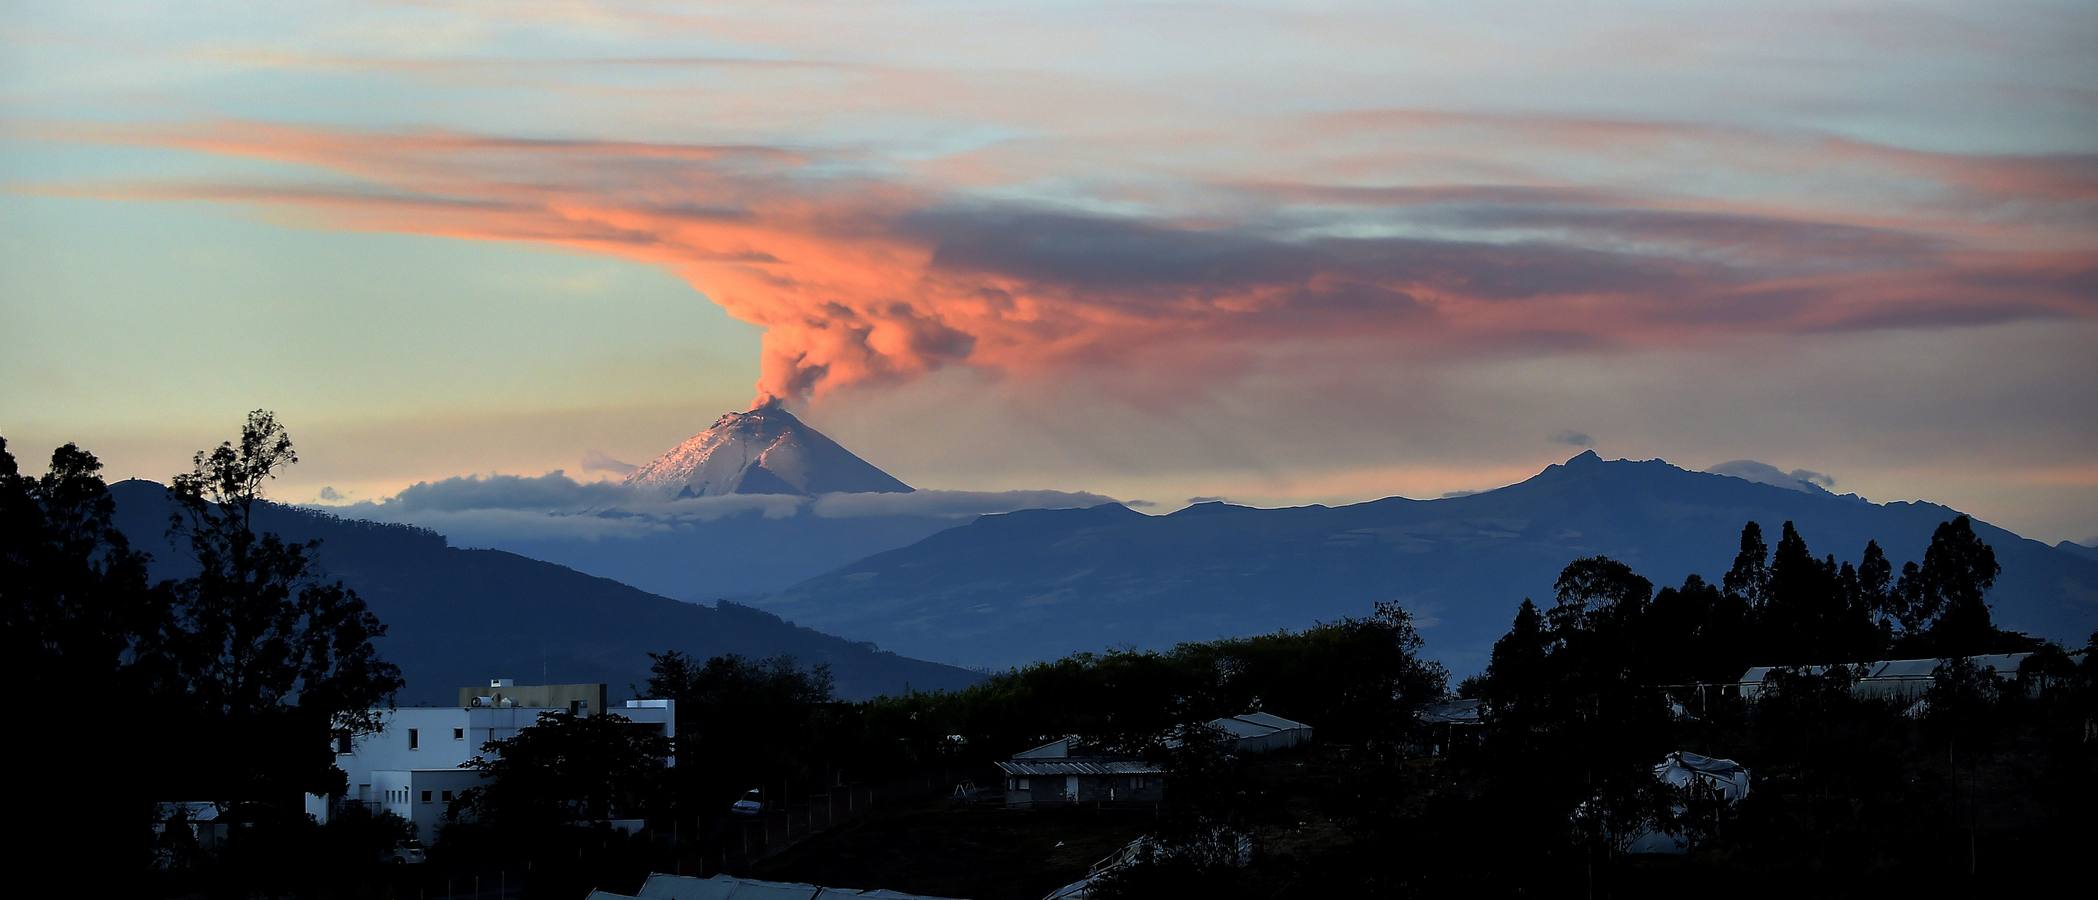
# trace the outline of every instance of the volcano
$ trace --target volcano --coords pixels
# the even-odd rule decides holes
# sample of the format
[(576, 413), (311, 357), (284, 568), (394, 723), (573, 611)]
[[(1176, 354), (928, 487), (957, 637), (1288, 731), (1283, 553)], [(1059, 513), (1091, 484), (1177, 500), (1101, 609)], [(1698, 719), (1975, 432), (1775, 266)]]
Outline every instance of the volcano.
[(670, 499), (745, 494), (901, 493), (914, 489), (849, 451), (776, 404), (721, 416), (713, 425), (627, 475), (626, 484)]

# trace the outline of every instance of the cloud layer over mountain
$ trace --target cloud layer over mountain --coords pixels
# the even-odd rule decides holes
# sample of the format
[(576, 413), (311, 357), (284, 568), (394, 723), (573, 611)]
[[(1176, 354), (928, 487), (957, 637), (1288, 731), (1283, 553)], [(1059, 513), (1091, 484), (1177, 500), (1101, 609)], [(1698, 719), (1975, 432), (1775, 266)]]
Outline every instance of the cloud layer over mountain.
[(455, 477), (412, 485), (390, 498), (320, 508), (350, 518), (421, 525), (436, 530), (462, 545), (483, 545), (523, 540), (595, 540), (637, 538), (668, 533), (682, 526), (750, 515), (776, 520), (806, 515), (830, 520), (903, 516), (951, 519), (958, 524), (979, 515), (1032, 508), (1075, 508), (1115, 502), (1112, 498), (1090, 493), (1045, 490), (996, 492), (921, 490), (912, 493), (822, 494), (811, 497), (763, 494), (667, 499), (611, 481), (578, 481), (559, 470), (536, 476), (494, 474)]
[(1835, 479), (1830, 475), (1806, 469), (1795, 469), (1788, 472), (1769, 464), (1754, 460), (1742, 459), (1725, 462), (1709, 467), (1706, 471), (1759, 483), (1812, 493), (1824, 492), (1835, 485)]

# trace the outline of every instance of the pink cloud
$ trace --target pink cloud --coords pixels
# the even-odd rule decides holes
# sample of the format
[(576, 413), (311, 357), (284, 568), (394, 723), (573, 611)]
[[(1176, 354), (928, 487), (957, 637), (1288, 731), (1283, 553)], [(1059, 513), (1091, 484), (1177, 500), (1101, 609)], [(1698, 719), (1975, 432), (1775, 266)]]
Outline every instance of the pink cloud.
[[(1172, 190), (1154, 192), (1144, 212), (1112, 216), (974, 196), (952, 186), (880, 176), (850, 157), (760, 146), (517, 138), (435, 130), (364, 132), (247, 122), (182, 127), (50, 128), (47, 138), (134, 144), (303, 165), (326, 177), (310, 183), (149, 181), (26, 188), (122, 199), (232, 202), (300, 213), (316, 225), (565, 246), (669, 267), (737, 318), (764, 328), (759, 397), (801, 398), (849, 385), (915, 377), (956, 364), (1024, 378), (1186, 346), (1216, 349), (1301, 338), (1370, 338), (1399, 353), (1679, 344), (1734, 334), (1947, 326), (2021, 318), (2098, 316), (2089, 231), (2028, 251), (2016, 239), (2046, 225), (2000, 212), (2047, 205), (2049, 218), (2090, 215), (2098, 184), (2090, 159), (1967, 157), (1699, 126), (1397, 111), (1317, 117), (1304, 126), (1343, 145), (1386, 130), (1520, 132), (1549, 150), (1617, 154), (1678, 152), (1686, 142), (1751, 176), (1819, 164), (1869, 166), (1923, 194), (1935, 217), (1905, 226), (1899, 210), (1856, 211), (1839, 201), (1758, 203), (1697, 196), (1654, 197), (1555, 177), (1546, 165), (1513, 182), (1372, 184), (1249, 177), (1227, 183), (1236, 198), (1229, 216), (1175, 209)], [(1949, 210), (1955, 200), (1984, 211), (1970, 221)]]

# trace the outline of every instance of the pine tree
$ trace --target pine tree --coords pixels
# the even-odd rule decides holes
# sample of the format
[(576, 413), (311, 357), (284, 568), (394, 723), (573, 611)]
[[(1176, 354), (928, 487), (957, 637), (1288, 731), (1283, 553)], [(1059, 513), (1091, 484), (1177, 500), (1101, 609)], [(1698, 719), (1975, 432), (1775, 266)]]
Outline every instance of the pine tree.
[(1731, 568), (1722, 580), (1722, 587), (1727, 594), (1743, 599), (1753, 608), (1760, 607), (1764, 602), (1769, 581), (1768, 550), (1758, 523), (1750, 521), (1745, 524), (1741, 533), (1739, 550)]

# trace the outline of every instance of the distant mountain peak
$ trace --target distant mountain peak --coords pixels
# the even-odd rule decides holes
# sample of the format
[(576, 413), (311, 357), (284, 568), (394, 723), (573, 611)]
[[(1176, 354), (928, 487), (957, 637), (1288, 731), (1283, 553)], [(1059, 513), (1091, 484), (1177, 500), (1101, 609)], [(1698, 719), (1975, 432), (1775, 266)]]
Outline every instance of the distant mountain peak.
[[(810, 579), (758, 601), (787, 619), (914, 656), (996, 668), (1110, 646), (1163, 650), (1185, 641), (1258, 634), (1367, 614), (1379, 602), (1398, 601), (1414, 614), (1430, 653), (1459, 673), (1483, 667), (1522, 597), (1551, 597), (1564, 565), (1598, 555), (1622, 561), (1658, 584), (1677, 584), (1691, 574), (1717, 579), (1736, 558), (1744, 522), (1759, 522), (1767, 536), (1791, 521), (1813, 550), (1855, 563), (1868, 541), (1876, 541), (1894, 561), (1921, 559), (1936, 528), (1958, 512), (1921, 502), (1875, 504), (1850, 496), (1685, 469), (1662, 459), (1609, 459), (1585, 452), (1515, 484), (1451, 500), (1389, 498), (1344, 506), (1264, 509), (1197, 503), (1169, 515), (1149, 516), (1120, 507), (1024, 511), (976, 520)], [(2054, 550), (1976, 519), (1975, 532), (1993, 547), (2004, 570), (1990, 598), (1996, 624), (2046, 637), (2081, 641), (2098, 622), (2098, 551), (2069, 544)]]
[(624, 483), (671, 498), (746, 494), (893, 493), (913, 491), (910, 486), (866, 462), (776, 404), (761, 404), (747, 411), (724, 413), (712, 425), (629, 474)]

